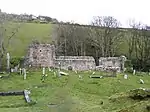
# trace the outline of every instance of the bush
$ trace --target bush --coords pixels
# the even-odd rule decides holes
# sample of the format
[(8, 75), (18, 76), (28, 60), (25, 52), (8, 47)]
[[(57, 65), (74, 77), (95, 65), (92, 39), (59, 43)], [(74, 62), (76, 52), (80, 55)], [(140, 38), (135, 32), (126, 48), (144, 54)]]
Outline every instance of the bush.
[(23, 58), (17, 57), (13, 57), (15, 58), (11, 58), (10, 62), (10, 66), (13, 68), (19, 64), (20, 64), (20, 63), (22, 59)]
[(149, 89), (139, 88), (138, 89), (130, 90), (129, 95), (131, 98), (136, 99), (142, 99), (150, 97), (150, 90)]
[(68, 66), (68, 70), (72, 70), (71, 71), (73, 70), (72, 66)]
[(127, 67), (125, 71), (127, 73), (133, 73), (133, 69), (131, 67)]
[(129, 68), (133, 67), (131, 60), (127, 60), (126, 62), (125, 60), (125, 67), (131, 67)]

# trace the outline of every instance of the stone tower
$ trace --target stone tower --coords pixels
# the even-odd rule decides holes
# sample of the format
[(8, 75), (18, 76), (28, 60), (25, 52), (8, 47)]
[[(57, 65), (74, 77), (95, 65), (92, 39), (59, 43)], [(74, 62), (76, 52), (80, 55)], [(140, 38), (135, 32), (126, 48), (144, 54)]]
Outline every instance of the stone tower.
[(54, 66), (55, 62), (54, 64), (55, 58), (55, 49), (54, 45), (48, 44), (41, 44), (37, 43), (35, 44), (31, 44), (29, 47), (28, 54), (27, 58), (28, 56), (28, 63), (33, 67), (47, 67)]

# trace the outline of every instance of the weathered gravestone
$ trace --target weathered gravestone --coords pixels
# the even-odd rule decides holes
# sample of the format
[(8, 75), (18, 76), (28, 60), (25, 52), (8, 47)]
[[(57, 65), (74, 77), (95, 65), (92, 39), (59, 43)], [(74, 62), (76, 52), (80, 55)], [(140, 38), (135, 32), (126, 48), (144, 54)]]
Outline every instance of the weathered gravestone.
[(26, 78), (26, 69), (24, 67), (23, 69), (24, 81)]
[(128, 79), (128, 75), (126, 73), (124, 76), (124, 79)]
[(8, 52), (6, 57), (7, 59), (7, 72), (10, 73), (10, 56)]
[(0, 92), (0, 96), (11, 96), (24, 95), (25, 101), (28, 103), (32, 102), (31, 101), (30, 96), (29, 98), (30, 91), (26, 90), (22, 91), (18, 91), (6, 92)]
[(42, 78), (41, 79), (43, 83), (45, 80), (46, 75), (45, 74), (45, 67), (43, 67), (42, 72)]
[(141, 78), (140, 80), (140, 84), (144, 84), (144, 82)]
[(134, 76), (136, 72), (134, 71), (136, 70), (133, 70), (133, 74)]

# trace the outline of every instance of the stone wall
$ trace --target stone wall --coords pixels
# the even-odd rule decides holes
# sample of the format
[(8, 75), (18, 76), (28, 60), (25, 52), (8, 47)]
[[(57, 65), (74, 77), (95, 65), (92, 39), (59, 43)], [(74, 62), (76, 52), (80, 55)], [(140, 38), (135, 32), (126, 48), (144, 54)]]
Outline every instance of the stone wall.
[(55, 63), (55, 67), (61, 67), (61, 69), (68, 69), (69, 66), (71, 66), (73, 70), (80, 70), (78, 71), (84, 70), (95, 69), (96, 65), (95, 67), (95, 61), (93, 57), (87, 56), (58, 56), (57, 58), (56, 56)]
[(54, 46), (49, 44), (33, 44), (29, 46), (28, 59), (28, 63), (32, 65), (34, 67), (41, 67), (54, 66), (55, 52), (54, 53), (55, 49)]
[(101, 57), (99, 60), (99, 67), (97, 67), (101, 70), (106, 70), (113, 69), (117, 69), (118, 73), (120, 71), (122, 66), (120, 65), (122, 65), (122, 61), (121, 57)]

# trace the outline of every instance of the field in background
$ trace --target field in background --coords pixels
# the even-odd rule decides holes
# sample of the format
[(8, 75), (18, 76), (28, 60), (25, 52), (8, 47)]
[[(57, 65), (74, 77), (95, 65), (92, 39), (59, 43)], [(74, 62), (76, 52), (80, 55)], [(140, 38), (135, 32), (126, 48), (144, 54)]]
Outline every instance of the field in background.
[[(24, 56), (26, 52), (28, 46), (32, 41), (33, 40), (37, 40), (41, 42), (47, 42), (47, 43), (51, 42), (51, 31), (52, 25), (50, 24), (45, 24), (29, 23), (22, 23), (20, 28), (18, 32), (15, 36), (11, 39), (9, 47), (9, 52), (10, 52), (12, 56)], [(16, 24), (14, 23), (8, 26), (10, 26), (11, 27), (13, 28), (10, 28), (11, 30), (16, 27)], [(8, 30), (7, 35), (9, 35), (12, 33), (9, 31)]]
[[(23, 81), (23, 76), (18, 74), (14, 74), (7, 79), (0, 79), (0, 84), (1, 86), (0, 91), (9, 91), (22, 90), (27, 89), (31, 91), (31, 95), (30, 96), (33, 101), (36, 101), (36, 104), (31, 106), (27, 106), (22, 96), (14, 96), (8, 97), (10, 96), (0, 97), (0, 112), (7, 112), (116, 112), (120, 110), (125, 108), (130, 111), (121, 111), (124, 112), (146, 112), (146, 104), (150, 104), (150, 100), (142, 100), (144, 101), (136, 100), (132, 100), (126, 96), (126, 92), (132, 89), (140, 88), (141, 87), (150, 88), (150, 76), (147, 75), (143, 76), (137, 76), (129, 75), (129, 79), (125, 80), (121, 74), (118, 75), (117, 78), (108, 77), (103, 79), (93, 79), (88, 77), (93, 73), (87, 72), (80, 72), (77, 76), (74, 72), (69, 72), (69, 76), (55, 77), (53, 72), (47, 72), (48, 76), (43, 84), (41, 81), (41, 77), (42, 71), (41, 69), (40, 72), (29, 72), (27, 75), (27, 79)], [(139, 81), (140, 78), (144, 80), (145, 84), (140, 84)], [(83, 78), (83, 80), (79, 79), (78, 76), (80, 74)], [(96, 74), (98, 75), (101, 73), (97, 72)]]

